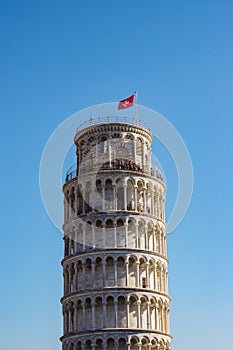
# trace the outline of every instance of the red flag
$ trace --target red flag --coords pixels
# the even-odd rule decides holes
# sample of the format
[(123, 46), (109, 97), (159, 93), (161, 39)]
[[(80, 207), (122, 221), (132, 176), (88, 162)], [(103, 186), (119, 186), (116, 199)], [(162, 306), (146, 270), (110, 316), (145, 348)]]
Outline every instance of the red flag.
[(131, 95), (131, 96), (125, 99), (120, 101), (118, 106), (118, 110), (125, 109), (133, 106), (134, 104), (134, 95)]

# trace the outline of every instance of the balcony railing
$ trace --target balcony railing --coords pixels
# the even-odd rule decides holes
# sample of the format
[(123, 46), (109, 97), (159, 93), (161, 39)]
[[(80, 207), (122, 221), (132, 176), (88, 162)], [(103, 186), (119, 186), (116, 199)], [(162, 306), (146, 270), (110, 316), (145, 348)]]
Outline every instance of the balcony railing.
[(111, 171), (116, 170), (133, 171), (138, 173), (145, 174), (156, 177), (158, 179), (162, 181), (163, 181), (162, 173), (158, 166), (154, 167), (156, 168), (151, 167), (150, 169), (144, 169), (134, 162), (121, 159), (118, 159), (113, 162), (107, 162), (102, 165), (103, 166), (97, 167), (95, 164), (91, 163), (83, 165), (79, 168), (75, 168), (75, 166), (73, 166), (67, 171), (65, 179), (65, 183), (76, 177), (90, 172), (97, 171), (106, 171), (110, 170)]
[(103, 124), (116, 123), (129, 124), (137, 126), (144, 128), (149, 131), (150, 131), (150, 129), (148, 125), (146, 123), (136, 119), (137, 118), (122, 116), (102, 116), (104, 117), (92, 118), (88, 119), (90, 120), (83, 122), (85, 123), (80, 124), (76, 131), (78, 132), (84, 129), (94, 125)]

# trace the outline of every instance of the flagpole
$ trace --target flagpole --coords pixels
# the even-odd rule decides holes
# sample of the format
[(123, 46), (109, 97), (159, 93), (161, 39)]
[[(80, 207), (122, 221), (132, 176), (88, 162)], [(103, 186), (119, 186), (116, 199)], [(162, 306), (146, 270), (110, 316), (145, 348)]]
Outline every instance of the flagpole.
[(136, 125), (138, 125), (138, 94), (136, 90), (135, 94), (136, 100)]

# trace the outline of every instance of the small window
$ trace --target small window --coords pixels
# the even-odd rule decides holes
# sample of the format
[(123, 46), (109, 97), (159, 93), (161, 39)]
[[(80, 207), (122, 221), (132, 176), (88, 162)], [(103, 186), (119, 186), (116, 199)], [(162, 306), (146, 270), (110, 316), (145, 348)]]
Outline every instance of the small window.
[(145, 288), (146, 288), (146, 278), (144, 276), (142, 279), (142, 287)]

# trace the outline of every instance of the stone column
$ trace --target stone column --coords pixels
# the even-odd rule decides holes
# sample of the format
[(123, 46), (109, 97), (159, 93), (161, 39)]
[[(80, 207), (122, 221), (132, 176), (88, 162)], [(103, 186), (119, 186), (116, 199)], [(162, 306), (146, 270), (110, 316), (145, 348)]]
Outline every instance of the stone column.
[(150, 307), (151, 303), (149, 302), (147, 302), (147, 328), (150, 329), (151, 329), (151, 322), (150, 311)]
[(105, 208), (105, 185), (102, 185), (102, 209), (104, 212)]
[(147, 198), (146, 193), (147, 189), (145, 186), (143, 189), (143, 204), (144, 208), (143, 212), (147, 212), (147, 199), (146, 196)]
[(83, 205), (82, 212), (85, 213), (85, 190), (84, 188), (81, 192), (81, 193), (83, 200)]
[(85, 248), (86, 242), (86, 224), (83, 224), (83, 245), (82, 250), (85, 251), (86, 247)]
[(93, 262), (91, 263), (92, 275), (92, 289), (96, 288), (95, 287), (95, 262)]
[(139, 227), (138, 223), (135, 224), (136, 238), (136, 248), (140, 248), (139, 244), (138, 229), (138, 225)]
[(133, 210), (138, 211), (137, 206), (137, 190), (138, 186), (134, 186), (134, 194), (135, 208), (135, 209)]
[(150, 288), (149, 272), (149, 264), (147, 261), (146, 266), (146, 288)]
[(136, 287), (140, 287), (140, 278), (139, 267), (140, 263), (138, 260), (136, 263), (137, 272), (136, 270)]
[(141, 328), (141, 310), (140, 310), (141, 308), (140, 307), (141, 303), (138, 299), (137, 304), (137, 328)]
[(126, 270), (126, 286), (128, 286), (129, 282), (129, 262), (127, 261), (125, 262)]
[(155, 214), (154, 211), (154, 191), (152, 188), (151, 193), (151, 214), (154, 215)]
[(125, 184), (123, 185), (124, 193), (124, 210), (127, 210), (127, 185)]
[(77, 310), (76, 305), (74, 302), (74, 306), (73, 321), (74, 333), (76, 333), (77, 329)]
[(82, 310), (83, 308), (82, 312), (83, 310), (82, 321), (82, 330), (85, 330), (86, 327), (85, 322), (85, 318), (86, 320), (85, 315), (85, 301), (86, 300), (82, 301)]
[(103, 328), (106, 328), (106, 302), (104, 301), (102, 302), (103, 308)]
[(159, 324), (158, 313), (158, 309), (159, 305), (157, 302), (155, 305), (155, 317), (156, 315), (155, 320), (155, 329), (158, 330), (159, 330)]
[(118, 304), (117, 300), (114, 300), (114, 307), (115, 321), (115, 328), (119, 327), (118, 326)]
[(95, 330), (95, 303), (93, 299), (91, 303), (92, 311), (92, 329)]
[(117, 260), (114, 259), (114, 286), (117, 286)]
[(93, 249), (95, 249), (96, 242), (95, 241), (95, 228), (93, 224), (92, 226), (92, 241)]
[(115, 221), (113, 225), (114, 235), (114, 246), (116, 249), (117, 245), (117, 230)]
[(68, 325), (69, 333), (73, 332), (72, 331), (72, 314), (71, 309), (69, 306), (68, 313), (68, 321), (69, 327)]
[(85, 270), (86, 266), (84, 262), (82, 265), (82, 290), (85, 290)]
[(103, 240), (103, 247), (105, 250), (106, 246), (106, 234), (105, 230), (106, 226), (104, 224), (102, 228), (103, 232), (103, 236), (102, 234)]
[(128, 223), (126, 222), (124, 223), (125, 233), (125, 247), (128, 247)]
[(103, 260), (102, 264), (103, 268), (103, 287), (106, 287), (106, 262)]
[(117, 203), (116, 190), (116, 186), (117, 185), (113, 184), (113, 209), (114, 211), (117, 210)]
[(126, 328), (130, 327), (129, 326), (129, 306), (130, 302), (128, 299), (126, 302)]

